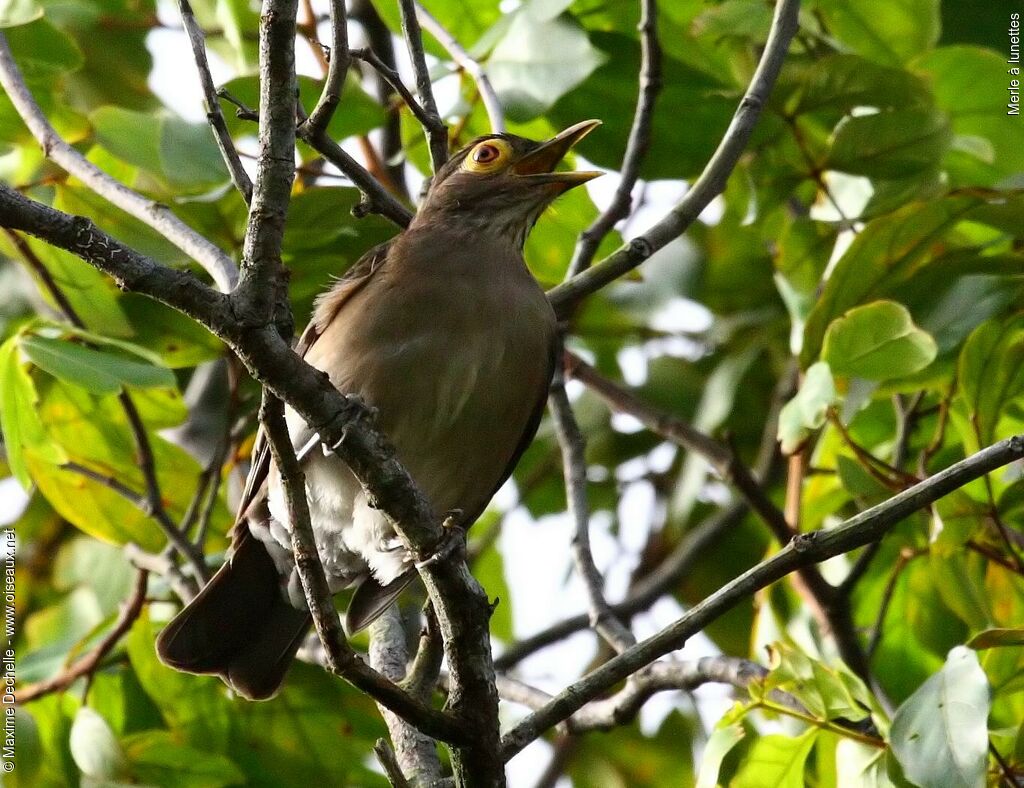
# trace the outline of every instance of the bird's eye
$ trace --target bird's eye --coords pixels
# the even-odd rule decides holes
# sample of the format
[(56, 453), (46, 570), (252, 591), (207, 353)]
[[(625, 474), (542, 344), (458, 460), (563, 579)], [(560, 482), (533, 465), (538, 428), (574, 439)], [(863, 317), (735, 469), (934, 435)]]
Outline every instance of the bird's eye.
[(511, 149), (507, 142), (501, 139), (490, 139), (479, 143), (471, 150), (464, 160), (463, 168), (470, 171), (483, 174), (495, 172), (506, 164), (511, 154)]
[(473, 161), (479, 164), (485, 164), (490, 163), (500, 157), (500, 152), (496, 146), (491, 144), (485, 144), (477, 147), (472, 154)]

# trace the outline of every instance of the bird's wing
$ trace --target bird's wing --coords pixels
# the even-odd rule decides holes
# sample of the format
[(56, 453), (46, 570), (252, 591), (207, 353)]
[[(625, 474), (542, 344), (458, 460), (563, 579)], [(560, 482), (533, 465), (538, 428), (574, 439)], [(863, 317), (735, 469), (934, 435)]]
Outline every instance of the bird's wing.
[[(316, 300), (313, 317), (301, 335), (293, 350), (303, 358), (319, 338), (326, 326), (349, 299), (365, 285), (386, 261), (391, 241), (372, 247), (340, 278), (336, 281), (333, 287)], [(251, 456), (252, 461), (236, 516), (236, 524), (242, 522), (253, 505), (266, 496), (266, 480), (269, 472), (270, 452), (265, 433), (261, 427), (257, 433)]]

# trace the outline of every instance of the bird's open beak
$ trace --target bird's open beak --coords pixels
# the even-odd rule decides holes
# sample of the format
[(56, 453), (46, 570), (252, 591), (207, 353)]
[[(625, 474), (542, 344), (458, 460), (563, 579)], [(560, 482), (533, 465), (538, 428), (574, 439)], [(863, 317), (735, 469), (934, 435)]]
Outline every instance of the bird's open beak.
[(562, 192), (587, 182), (601, 175), (599, 171), (572, 171), (554, 172), (555, 168), (561, 161), (570, 149), (594, 129), (602, 123), (598, 120), (586, 120), (567, 128), (526, 155), (512, 166), (511, 171), (532, 183), (539, 185), (550, 185)]

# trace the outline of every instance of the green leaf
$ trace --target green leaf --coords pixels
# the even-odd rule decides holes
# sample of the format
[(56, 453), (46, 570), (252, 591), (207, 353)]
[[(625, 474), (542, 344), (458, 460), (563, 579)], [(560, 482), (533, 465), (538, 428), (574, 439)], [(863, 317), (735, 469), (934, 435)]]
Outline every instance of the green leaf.
[[(735, 110), (736, 100), (729, 92), (731, 86), (670, 56), (663, 58), (663, 84), (653, 115), (649, 149), (641, 164), (640, 177), (647, 179), (673, 179), (697, 176), (715, 149)], [(591, 34), (591, 43), (602, 52), (603, 63), (584, 81), (563, 95), (544, 116), (561, 128), (590, 117), (600, 118), (604, 124), (582, 141), (576, 150), (590, 162), (618, 171), (621, 167), (637, 98), (637, 74), (640, 63), (640, 47), (634, 36), (602, 31)], [(670, 107), (685, 107), (687, 120), (686, 145), (679, 145), (678, 118)]]
[(971, 426), (980, 445), (988, 445), (997, 439), (999, 424), (1009, 404), (1024, 394), (1024, 314), (1019, 314), (1008, 320), (992, 319), (979, 326), (968, 338), (960, 354), (958, 370), (961, 397), (966, 404)]
[(950, 144), (951, 137), (948, 120), (944, 114), (932, 109), (908, 108), (847, 117), (836, 127), (826, 166), (832, 169), (877, 178), (896, 178), (909, 176), (935, 168)]
[(1024, 127), (1019, 117), (1009, 116), (1006, 112), (1008, 65), (1002, 55), (989, 49), (973, 46), (942, 47), (913, 61), (912, 69), (926, 79), (938, 107), (952, 119), (952, 130), (960, 140), (975, 139), (980, 150), (991, 149), (991, 155), (947, 156), (947, 169), (956, 185), (995, 185), (1001, 180), (1024, 170)]
[(928, 87), (924, 81), (904, 69), (885, 67), (857, 55), (845, 53), (805, 59), (794, 57), (791, 52), (772, 97), (772, 101), (782, 101), (788, 114), (796, 115), (828, 109), (838, 110), (847, 113), (856, 107), (874, 107), (880, 109), (901, 109), (929, 103)]
[(585, 80), (605, 59), (604, 55), (592, 45), (584, 31), (562, 17), (540, 21), (524, 10), (514, 16), (504, 36), (494, 48), (487, 62), (488, 74), (494, 88), (510, 116), (520, 121), (537, 116), (553, 105), (558, 99)]
[(67, 74), (81, 68), (83, 61), (82, 53), (73, 40), (45, 19), (38, 19), (33, 22), (6, 29), (5, 35), (13, 55), (26, 80), (30, 85), (40, 80), (51, 80), (57, 76)]
[(751, 685), (752, 693), (765, 694), (778, 690), (788, 693), (801, 702), (810, 714), (821, 720), (831, 720), (839, 718), (855, 721), (864, 719), (870, 715), (871, 702), (869, 694), (862, 681), (844, 670), (834, 669), (783, 643), (774, 643), (770, 648), (772, 667), (771, 671), (762, 684)]
[(728, 754), (745, 736), (743, 726), (738, 724), (724, 724), (720, 723), (709, 737), (705, 746), (697, 777), (696, 788), (717, 788), (719, 774), (723, 760)]
[(155, 785), (173, 785), (177, 788), (219, 788), (223, 786), (244, 784), (245, 776), (233, 762), (223, 755), (206, 752), (180, 743), (172, 732), (160, 730), (151, 730), (127, 736), (122, 743), (133, 777), (144, 784)]
[(973, 636), (966, 644), (970, 649), (981, 650), (1010, 646), (1024, 646), (1024, 626), (1014, 628), (997, 628), (987, 629)]
[(948, 788), (981, 788), (985, 783), (988, 743), (987, 721), (990, 703), (988, 682), (974, 652), (959, 645), (950, 651), (943, 669), (931, 677), (897, 709), (891, 730), (891, 747), (907, 778), (918, 785)]
[(938, 40), (940, 32), (939, 0), (858, 0), (854, 3), (847, 0), (819, 0), (817, 5), (830, 31), (842, 42), (859, 54), (886, 65), (898, 66), (920, 53), (932, 48)]
[(128, 359), (122, 356), (89, 348), (67, 341), (39, 335), (25, 334), (20, 337), (19, 346), (29, 360), (45, 371), (64, 381), (98, 394), (115, 393), (125, 385), (144, 388), (157, 387), (173, 387), (176, 381), (172, 372), (166, 368)]
[(854, 308), (831, 322), (826, 332), (821, 354), (834, 374), (876, 380), (886, 380), (912, 374), (923, 369), (933, 361), (937, 353), (936, 343), (928, 333), (915, 326), (910, 314), (903, 305), (890, 301), (878, 301)]
[(957, 195), (927, 203), (915, 203), (893, 213), (873, 220), (866, 225), (836, 264), (825, 284), (818, 302), (807, 319), (801, 356), (802, 363), (809, 364), (818, 357), (826, 329), (831, 322), (852, 307), (867, 301), (885, 297), (932, 261), (939, 242), (956, 224), (987, 203), (985, 198), (969, 195)]
[(97, 139), (105, 148), (123, 160), (141, 168), (174, 186), (187, 187), (187, 191), (196, 191), (224, 181), (227, 177), (226, 168), (207, 124), (191, 124), (166, 112), (152, 113), (132, 111), (118, 106), (106, 106), (98, 109), (90, 115)]
[(732, 788), (803, 788), (805, 763), (817, 739), (819, 732), (817, 728), (810, 728), (796, 738), (776, 734), (764, 736), (756, 741), (737, 776), (731, 784)]
[(103, 780), (107, 780), (126, 776), (127, 764), (124, 753), (113, 732), (102, 717), (89, 707), (82, 707), (78, 711), (70, 732), (70, 746), (72, 757), (84, 776)]
[(43, 16), (44, 10), (33, 0), (0, 0), (0, 28), (7, 28), (27, 24)]
[(790, 453), (796, 450), (812, 431), (818, 429), (824, 424), (828, 409), (838, 401), (833, 379), (828, 363), (818, 362), (809, 367), (798, 392), (782, 409), (779, 415), (778, 437), (782, 444), (783, 452)]
[[(332, 139), (342, 140), (348, 137), (367, 133), (381, 125), (384, 120), (384, 110), (362, 88), (356, 76), (350, 73), (344, 87), (339, 108), (334, 114), (327, 130)], [(259, 108), (259, 82), (256, 76), (244, 76), (229, 81), (223, 87), (236, 98), (253, 109)], [(311, 112), (319, 98), (323, 82), (300, 74), (298, 81), (301, 102), (306, 112)], [(226, 122), (232, 135), (252, 135), (256, 133), (256, 124), (236, 117), (232, 107), (222, 102)]]
[(7, 459), (12, 472), (25, 489), (30, 489), (32, 482), (27, 463), (27, 455), (31, 454), (46, 461), (57, 463), (66, 461), (66, 456), (59, 446), (49, 437), (37, 412), (38, 395), (31, 377), (20, 360), (18, 349), (19, 336), (14, 336), (0, 347), (0, 428), (3, 432)]

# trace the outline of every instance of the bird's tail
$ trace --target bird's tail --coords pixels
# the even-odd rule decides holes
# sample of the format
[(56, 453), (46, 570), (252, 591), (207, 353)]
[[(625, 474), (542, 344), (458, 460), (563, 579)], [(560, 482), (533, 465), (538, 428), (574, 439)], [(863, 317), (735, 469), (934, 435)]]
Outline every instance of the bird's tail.
[(264, 546), (249, 534), (246, 528), (231, 557), (202, 590), (163, 630), (157, 640), (157, 651), (161, 660), (170, 667), (192, 673), (218, 675), (239, 694), (251, 700), (266, 700), (277, 692), (311, 622), (309, 611), (300, 611), (290, 605), (281, 592), (278, 572)]

